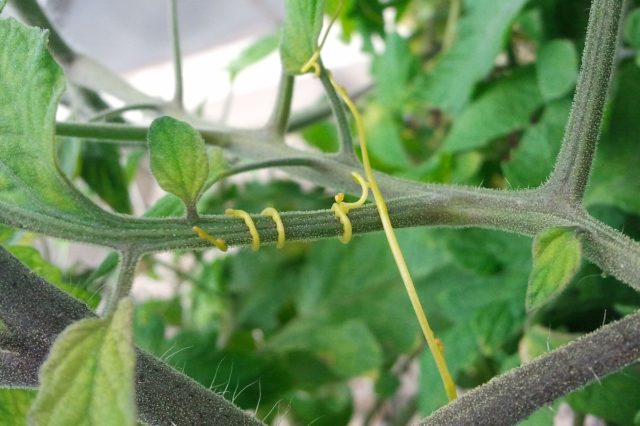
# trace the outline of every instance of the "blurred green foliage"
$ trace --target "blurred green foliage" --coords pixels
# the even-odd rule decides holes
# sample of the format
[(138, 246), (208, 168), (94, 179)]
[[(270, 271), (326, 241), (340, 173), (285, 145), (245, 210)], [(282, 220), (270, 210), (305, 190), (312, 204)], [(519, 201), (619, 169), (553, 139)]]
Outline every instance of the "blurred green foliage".
[[(345, 425), (354, 413), (352, 378), (364, 376), (374, 381), (377, 401), (395, 400), (408, 359), (419, 363), (418, 414), (424, 417), (447, 401), (432, 359), (424, 348), (416, 321), (382, 234), (358, 236), (346, 247), (335, 241), (287, 244), (282, 251), (268, 246), (257, 252), (242, 250), (222, 256), (212, 252), (187, 254), (191, 265), (183, 269), (177, 255), (169, 262), (145, 258), (145, 273), (157, 277), (160, 270), (173, 270), (179, 288), (170, 299), (147, 300), (136, 306), (135, 335), (137, 344), (267, 422), (286, 412), (293, 424)], [(448, 21), (450, 0), (346, 0), (337, 22), (344, 40), (359, 36), (372, 60), (373, 89), (361, 101), (374, 166), (381, 171), (425, 182), (463, 184), (496, 188), (531, 188), (543, 183), (552, 168), (560, 146), (578, 73), (589, 0), (461, 0), (461, 17)], [(527, 280), (531, 270), (531, 239), (492, 231), (473, 229), (415, 229), (398, 231), (399, 240), (434, 329), (444, 343), (447, 360), (458, 386), (469, 389), (554, 347), (639, 308), (640, 296), (592, 266), (584, 264), (562, 294), (531, 314), (524, 309)], [(613, 84), (595, 167), (584, 204), (593, 215), (636, 239), (640, 239), (640, 144), (640, 64), (640, 9), (634, 1), (624, 31), (624, 51)], [(221, 213), (227, 206), (257, 212), (269, 204), (283, 211), (328, 208), (332, 196), (319, 189), (307, 190), (291, 182), (275, 180), (265, 183), (220, 183), (202, 198), (201, 213)], [(578, 413), (593, 414), (613, 424), (632, 425), (640, 409), (640, 374), (636, 365), (563, 398)], [(110, 150), (97, 151), (89, 145), (82, 153), (81, 178), (116, 211), (127, 212), (129, 201), (121, 198), (128, 180), (118, 159)], [(62, 273), (31, 249), (15, 246), (11, 231), (0, 231), (3, 240), (30, 268), (68, 291), (71, 286)], [(335, 152), (337, 133), (332, 121), (321, 121), (300, 132), (309, 145), (326, 152)], [(554, 412), (546, 407), (522, 424), (551, 424)], [(452, 46), (442, 52), (447, 25), (456, 24)], [(269, 37), (249, 56), (258, 58), (274, 47)], [(75, 284), (78, 297), (92, 301), (85, 284)], [(330, 0), (326, 6), (329, 16), (337, 10), (339, 0)], [(374, 49), (374, 40), (383, 40), (383, 49)]]

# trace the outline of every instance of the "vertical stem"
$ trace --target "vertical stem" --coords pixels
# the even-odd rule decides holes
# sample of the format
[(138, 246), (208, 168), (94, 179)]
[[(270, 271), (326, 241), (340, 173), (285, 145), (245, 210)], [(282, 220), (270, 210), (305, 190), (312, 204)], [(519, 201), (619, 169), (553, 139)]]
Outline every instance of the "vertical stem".
[(136, 268), (141, 256), (135, 251), (128, 250), (121, 252), (119, 270), (117, 280), (113, 284), (113, 286), (107, 286), (105, 289), (105, 293), (106, 303), (103, 310), (103, 316), (106, 316), (114, 312), (117, 307), (119, 301), (130, 293), (135, 275)]
[(291, 105), (294, 88), (294, 77), (283, 71), (280, 80), (278, 95), (275, 106), (267, 126), (275, 131), (279, 135), (283, 135), (286, 133), (291, 110)]
[(452, 45), (455, 39), (455, 33), (460, 12), (460, 0), (450, 0), (450, 4), (443, 41), (442, 50), (447, 51)]
[(586, 188), (592, 165), (599, 133), (603, 111), (611, 77), (614, 70), (614, 62), (623, 0), (594, 0), (591, 7), (582, 64), (572, 108), (561, 149), (555, 168), (547, 184), (547, 188), (568, 198), (570, 203), (579, 204)]
[(174, 66), (175, 88), (173, 101), (179, 108), (183, 108), (183, 87), (182, 64), (182, 57), (180, 43), (179, 24), (177, 0), (170, 0), (170, 15), (174, 62)]

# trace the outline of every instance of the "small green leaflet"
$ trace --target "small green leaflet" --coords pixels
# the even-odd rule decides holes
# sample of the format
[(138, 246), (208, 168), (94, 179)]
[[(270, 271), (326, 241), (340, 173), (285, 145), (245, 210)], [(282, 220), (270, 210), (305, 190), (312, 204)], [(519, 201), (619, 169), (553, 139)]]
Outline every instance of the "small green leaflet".
[(578, 74), (578, 56), (575, 48), (572, 42), (568, 40), (555, 40), (544, 45), (539, 51), (536, 67), (539, 89), (544, 99), (548, 101), (559, 98), (569, 93), (575, 86)]
[(180, 198), (185, 203), (189, 218), (196, 218), (196, 204), (201, 194), (209, 174), (209, 162), (203, 138), (196, 130), (187, 123), (167, 116), (156, 119), (152, 123), (147, 136), (149, 144), (151, 169), (160, 186), (166, 191)]
[(532, 249), (533, 259), (533, 265), (529, 280), (526, 297), (526, 308), (530, 311), (540, 307), (556, 296), (568, 285), (580, 266), (581, 256), (581, 243), (575, 230), (566, 228), (551, 228), (537, 235), (534, 240)]
[(120, 426), (135, 425), (136, 419), (134, 378), (135, 356), (132, 340), (132, 319), (133, 305), (131, 299), (123, 299), (112, 317), (101, 319), (85, 319), (72, 324), (58, 336), (51, 349), (49, 356), (41, 368), (40, 375), (41, 387), (29, 414), (28, 423), (40, 426), (90, 425), (95, 426)]
[(280, 48), (280, 55), (284, 70), (290, 74), (300, 74), (300, 70), (315, 53), (318, 43), (318, 38), (321, 32), (324, 7), (324, 0), (285, 0), (285, 17)]

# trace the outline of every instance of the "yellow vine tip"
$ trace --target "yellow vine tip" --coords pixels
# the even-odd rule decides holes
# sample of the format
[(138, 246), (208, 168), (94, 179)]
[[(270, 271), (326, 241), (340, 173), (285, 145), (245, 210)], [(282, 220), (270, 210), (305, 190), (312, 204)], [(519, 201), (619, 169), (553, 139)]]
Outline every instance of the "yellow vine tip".
[(261, 215), (271, 217), (274, 221), (276, 225), (276, 229), (278, 234), (278, 237), (276, 247), (279, 249), (283, 248), (285, 243), (286, 238), (284, 226), (280, 215), (276, 209), (272, 207), (266, 207), (261, 213)]
[(248, 228), (250, 235), (252, 239), (251, 245), (253, 250), (256, 251), (260, 248), (260, 237), (256, 228), (253, 220), (247, 212), (243, 210), (233, 209), (226, 209), (224, 213), (229, 217), (243, 219), (245, 223)]
[(192, 229), (197, 235), (201, 239), (205, 240), (220, 250), (226, 252), (228, 248), (226, 243), (224, 240), (215, 238), (201, 228), (197, 226), (193, 226)]

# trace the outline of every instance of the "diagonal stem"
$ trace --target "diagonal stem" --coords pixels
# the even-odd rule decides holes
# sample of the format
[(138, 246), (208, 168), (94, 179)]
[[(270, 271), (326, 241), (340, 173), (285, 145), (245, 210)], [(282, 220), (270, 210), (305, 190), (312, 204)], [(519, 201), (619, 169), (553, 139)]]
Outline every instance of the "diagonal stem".
[(463, 395), (457, 400), (438, 410), (423, 422), (422, 426), (465, 425), (513, 425), (526, 418), (537, 409), (572, 391), (621, 369), (640, 359), (640, 313), (635, 313), (576, 340), (554, 351), (541, 356), (522, 366), (495, 378), (489, 382)]

